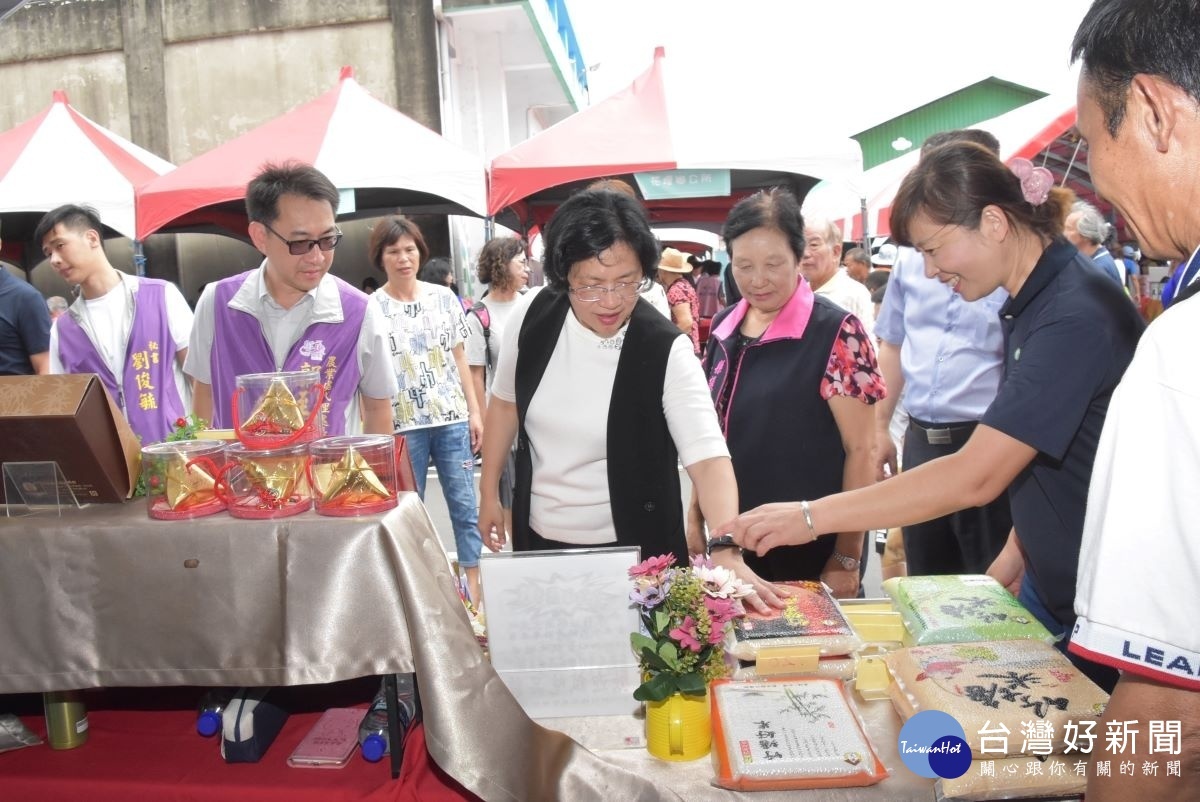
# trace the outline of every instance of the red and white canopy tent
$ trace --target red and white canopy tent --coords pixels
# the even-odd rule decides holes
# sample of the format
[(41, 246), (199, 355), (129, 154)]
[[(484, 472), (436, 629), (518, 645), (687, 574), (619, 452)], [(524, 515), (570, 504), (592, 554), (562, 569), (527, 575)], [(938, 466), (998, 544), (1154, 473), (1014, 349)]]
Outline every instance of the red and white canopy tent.
[(137, 194), (137, 234), (140, 239), (168, 227), (174, 230), (222, 229), (244, 238), (247, 224), (244, 207), (245, 187), (264, 162), (294, 159), (311, 164), (326, 174), (338, 188), (354, 192), (353, 210), (339, 209), (341, 218), (381, 215), (400, 208), (409, 213), (438, 213), (483, 216), (486, 206), (486, 175), (484, 161), (370, 95), (354, 80), (352, 68), (343, 66), (337, 88), (187, 162), (169, 174), (147, 184)]
[[(730, 192), (708, 197), (645, 198), (652, 222), (717, 229), (732, 205), (763, 186), (789, 186), (800, 198), (819, 180), (861, 173), (861, 150), (855, 140), (816, 136), (798, 105), (759, 105), (744, 91), (724, 91), (695, 81), (675, 80), (662, 47), (656, 49), (652, 66), (624, 90), (573, 115), (495, 158), (490, 165), (488, 212), (509, 228), (526, 231), (542, 226), (560, 203), (580, 188), (598, 178), (619, 178), (637, 187), (636, 175), (658, 171), (692, 171), (691, 180), (704, 171), (729, 172)], [(694, 110), (711, 104), (720, 97), (724, 120), (762, 120), (765, 109), (770, 108), (770, 120), (749, 125), (711, 124), (696, 119)]]
[[(106, 226), (119, 235), (133, 237), (135, 233), (135, 188), (173, 169), (173, 165), (97, 124), (69, 105), (65, 92), (58, 90), (53, 93), (52, 103), (35, 117), (0, 134), (0, 216), (3, 220), (2, 236), (7, 241), (6, 252), (28, 240), (44, 212), (68, 203), (86, 204), (95, 208)], [(34, 243), (34, 248), (40, 251), (40, 244)]]
[[(1026, 158), (1051, 170), (1057, 185), (1069, 187), (1081, 198), (1093, 203), (1106, 215), (1112, 214), (1112, 207), (1097, 195), (1091, 183), (1087, 165), (1087, 149), (1074, 130), (1076, 118), (1074, 94), (1053, 94), (973, 126), (993, 133), (1001, 141), (1001, 159)], [(882, 237), (890, 234), (890, 207), (901, 182), (919, 160), (919, 147), (908, 153), (872, 168), (849, 182), (824, 182), (813, 189), (804, 203), (804, 211), (807, 216), (829, 217), (839, 224), (847, 241), (863, 240), (862, 198), (866, 201), (869, 237)], [(1118, 220), (1119, 237), (1122, 222)]]

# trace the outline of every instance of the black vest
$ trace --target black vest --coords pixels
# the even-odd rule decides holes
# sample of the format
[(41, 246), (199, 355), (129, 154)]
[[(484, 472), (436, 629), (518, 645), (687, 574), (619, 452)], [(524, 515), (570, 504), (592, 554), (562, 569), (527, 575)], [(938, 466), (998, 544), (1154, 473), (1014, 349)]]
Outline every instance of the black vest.
[[(664, 416), (662, 396), (668, 358), (673, 342), (682, 333), (646, 302), (639, 299), (627, 327), (617, 367), (607, 419), (607, 467), (610, 502), (618, 544), (640, 546), (642, 558), (673, 552), (682, 565), (688, 560), (676, 449)], [(519, 427), (513, 507), (513, 546), (516, 551), (529, 550), (532, 536), (529, 524), (532, 466), (525, 418), (529, 405), (544, 375), (570, 308), (567, 293), (547, 288), (531, 301), (519, 334), (515, 384)], [(580, 427), (601, 425), (599, 421), (579, 421)], [(541, 536), (556, 540), (554, 532), (540, 532)]]
[[(801, 337), (794, 332), (746, 346), (730, 362), (730, 349), (739, 332), (735, 331), (726, 340), (709, 339), (704, 364), (715, 403), (721, 397), (727, 382), (736, 382), (721, 422), (727, 440), (738, 485), (739, 512), (744, 512), (767, 503), (819, 498), (842, 491), (845, 454), (840, 432), (827, 400), (820, 396), (820, 387), (846, 311), (819, 294), (814, 297), (811, 315)], [(747, 565), (767, 581), (817, 580), (834, 549), (837, 539), (831, 535), (800, 546), (779, 546), (760, 557), (748, 550), (744, 555)], [(733, 308), (726, 308), (713, 319), (713, 331), (717, 330)]]

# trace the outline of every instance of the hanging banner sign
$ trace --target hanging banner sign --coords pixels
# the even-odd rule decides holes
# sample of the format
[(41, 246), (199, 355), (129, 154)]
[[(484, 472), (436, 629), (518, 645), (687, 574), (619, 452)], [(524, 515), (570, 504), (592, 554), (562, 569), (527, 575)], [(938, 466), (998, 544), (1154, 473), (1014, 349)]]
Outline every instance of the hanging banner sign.
[(655, 200), (728, 196), (731, 192), (730, 170), (724, 169), (681, 169), (634, 173), (634, 176), (643, 197), (647, 200)]

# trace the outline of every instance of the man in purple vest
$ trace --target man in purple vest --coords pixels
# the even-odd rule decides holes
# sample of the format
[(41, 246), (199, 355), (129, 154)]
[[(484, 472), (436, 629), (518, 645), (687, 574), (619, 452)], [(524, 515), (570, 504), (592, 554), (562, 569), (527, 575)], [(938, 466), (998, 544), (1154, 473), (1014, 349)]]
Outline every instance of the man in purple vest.
[(66, 204), (45, 214), (33, 234), (55, 271), (70, 284), (78, 288), (79, 296), (65, 314), (56, 319), (50, 334), (50, 373), (97, 373), (144, 445), (160, 442), (172, 431), (175, 421), (188, 413), (190, 396), (181, 368), (185, 359), (192, 322), (191, 311), (175, 284), (160, 280), (131, 276), (112, 267), (103, 248), (100, 219), (93, 208)]
[(392, 398), (398, 390), (386, 330), (378, 305), (368, 303), (368, 296), (329, 272), (341, 234), (334, 221), (340, 193), (328, 178), (309, 164), (266, 164), (247, 187), (246, 204), (251, 241), (265, 257), (261, 267), (209, 284), (199, 299), (185, 369), (195, 382), (195, 413), (217, 428), (233, 428), (231, 404), (237, 376), (252, 373), (317, 369), (325, 383), (326, 401), (320, 413), (326, 434), (393, 433)]

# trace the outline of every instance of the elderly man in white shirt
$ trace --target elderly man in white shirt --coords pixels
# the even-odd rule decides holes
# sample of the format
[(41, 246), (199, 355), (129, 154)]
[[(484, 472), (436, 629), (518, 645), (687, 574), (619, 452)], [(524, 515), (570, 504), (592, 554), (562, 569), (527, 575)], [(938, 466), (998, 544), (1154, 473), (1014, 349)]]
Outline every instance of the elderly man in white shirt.
[(856, 316), (869, 334), (873, 334), (874, 311), (870, 293), (863, 284), (854, 280), (840, 264), (843, 244), (842, 232), (832, 221), (825, 219), (807, 220), (805, 228), (806, 248), (799, 268), (814, 292), (825, 296)]

